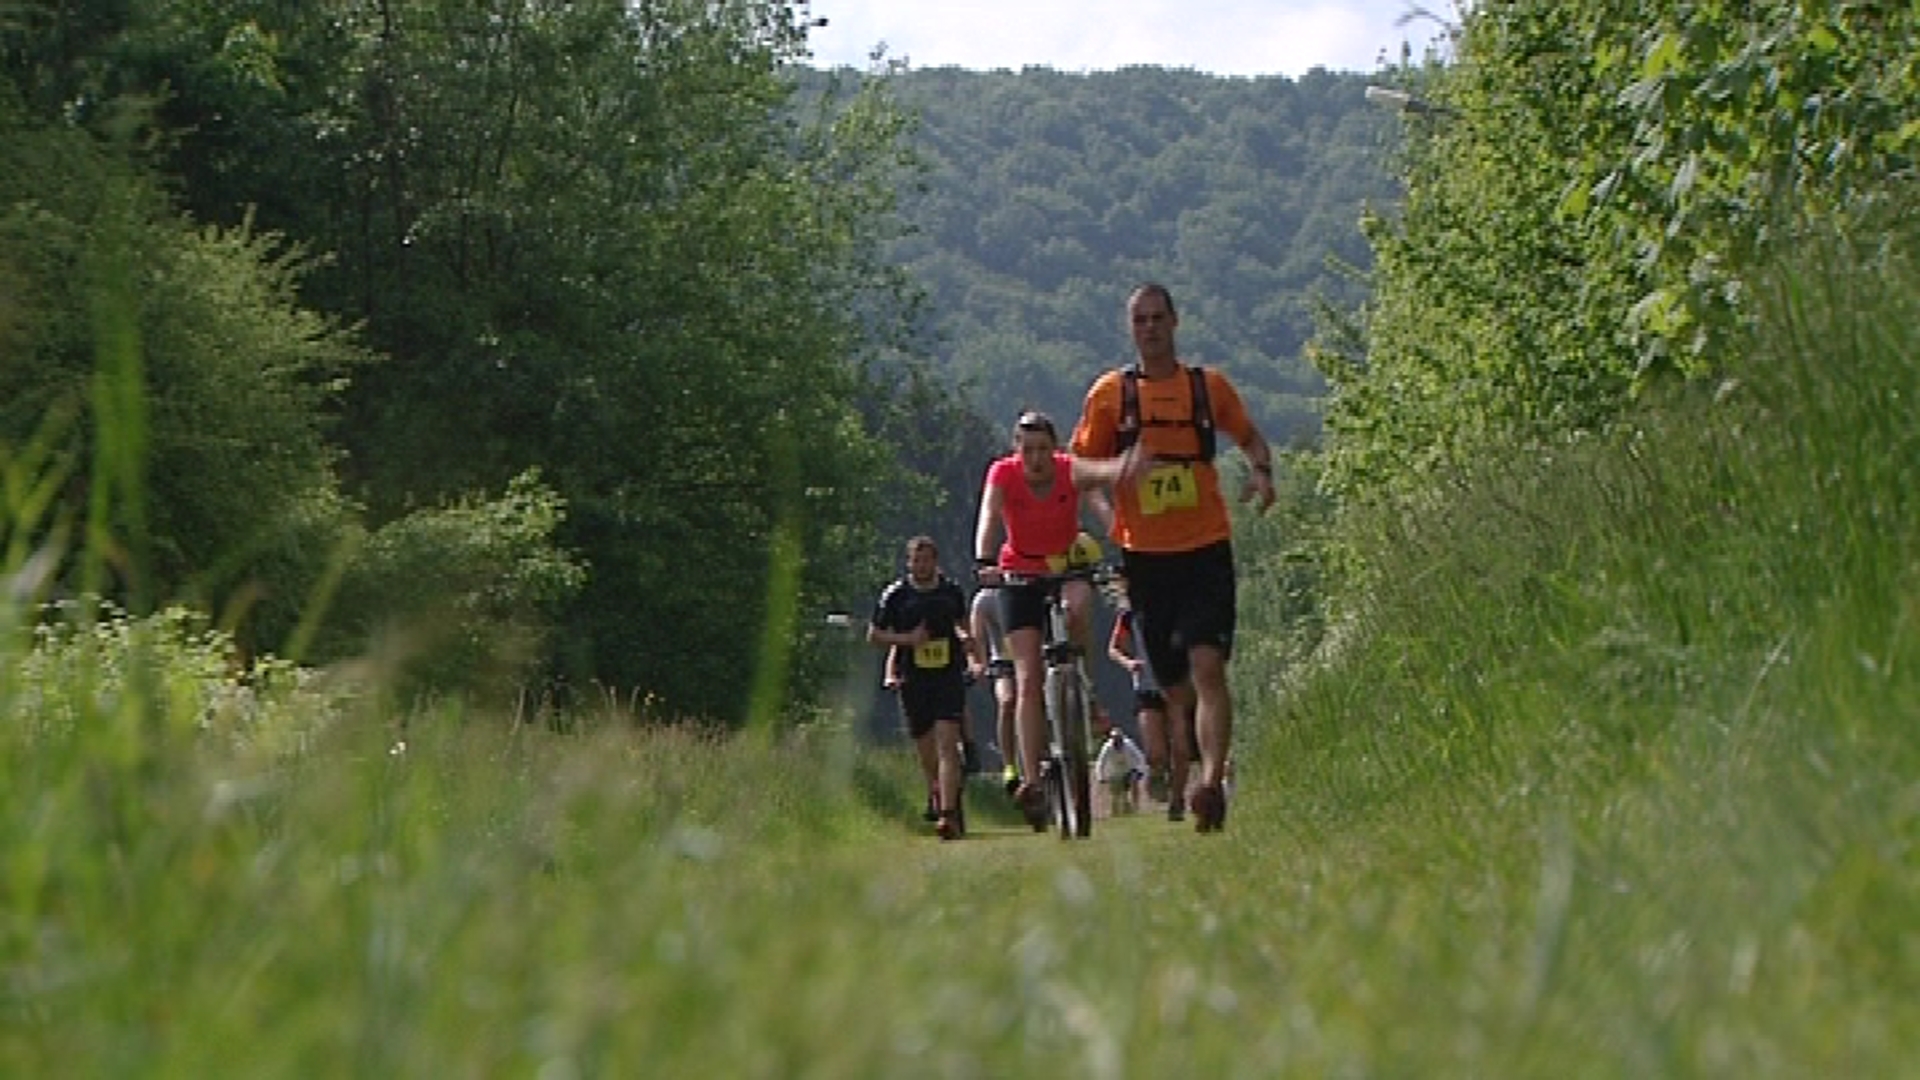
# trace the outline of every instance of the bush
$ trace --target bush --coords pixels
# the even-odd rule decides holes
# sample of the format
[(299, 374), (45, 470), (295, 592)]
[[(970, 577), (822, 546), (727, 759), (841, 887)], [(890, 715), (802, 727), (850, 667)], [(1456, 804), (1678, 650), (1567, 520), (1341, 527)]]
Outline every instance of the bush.
[(405, 698), (446, 694), (476, 694), (500, 700), (536, 671), (545, 658), (551, 616), (585, 584), (586, 568), (552, 542), (564, 514), (564, 503), (533, 471), (514, 478), (500, 498), (469, 498), (450, 506), (414, 512), (367, 534), (347, 564), (313, 658), (328, 661), (356, 658), (368, 666), (377, 684)]

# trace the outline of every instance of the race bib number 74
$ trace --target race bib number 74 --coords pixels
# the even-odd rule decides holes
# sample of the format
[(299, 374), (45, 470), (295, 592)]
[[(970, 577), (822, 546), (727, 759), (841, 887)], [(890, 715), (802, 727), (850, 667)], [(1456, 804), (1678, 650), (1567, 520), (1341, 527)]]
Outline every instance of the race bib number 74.
[(1140, 504), (1143, 514), (1152, 515), (1197, 507), (1199, 499), (1197, 478), (1190, 462), (1157, 465), (1140, 480)]

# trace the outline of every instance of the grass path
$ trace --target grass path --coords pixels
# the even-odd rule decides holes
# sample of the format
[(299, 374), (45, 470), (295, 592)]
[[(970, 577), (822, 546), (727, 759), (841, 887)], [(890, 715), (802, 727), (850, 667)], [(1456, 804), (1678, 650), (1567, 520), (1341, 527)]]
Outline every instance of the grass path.
[(968, 788), (969, 832), (960, 842), (939, 842), (929, 827), (916, 819), (901, 838), (900, 856), (926, 875), (932, 894), (977, 907), (1001, 897), (1018, 896), (1043, 888), (1076, 905), (1099, 899), (1128, 906), (1172, 883), (1160, 875), (1233, 850), (1237, 859), (1245, 859), (1244, 845), (1235, 841), (1231, 815), (1227, 832), (1206, 836), (1196, 834), (1191, 816), (1179, 823), (1168, 821), (1164, 803), (1151, 803), (1136, 814), (1096, 818), (1091, 836), (1063, 840), (1051, 825), (1045, 832), (1034, 832), (996, 783), (982, 778)]

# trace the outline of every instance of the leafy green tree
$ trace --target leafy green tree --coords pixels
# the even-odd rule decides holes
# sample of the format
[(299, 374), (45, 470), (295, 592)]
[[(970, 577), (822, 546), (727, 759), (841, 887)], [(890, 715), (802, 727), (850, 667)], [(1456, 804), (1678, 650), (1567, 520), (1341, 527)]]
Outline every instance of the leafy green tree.
[[(334, 454), (323, 434), (327, 408), (346, 375), (368, 356), (338, 324), (301, 306), (295, 292), (306, 263), (300, 251), (281, 238), (235, 229), (187, 227), (173, 217), (165, 199), (123, 155), (82, 129), (31, 120), (12, 107), (20, 99), (0, 92), (0, 246), (8, 251), (18, 317), (0, 371), (0, 445), (22, 448), (34, 439), (53, 438), (74, 479), (38, 519), (48, 529), (89, 519), (109, 533), (92, 544), (113, 554), (114, 580), (88, 583), (135, 602), (188, 596), (270, 638), (290, 630), (306, 590), (320, 573), (328, 552), (311, 541), (312, 506), (332, 504)], [(74, 417), (64, 430), (43, 427), (46, 415)], [(114, 466), (104, 459), (124, 451), (134, 456)]]
[(1652, 383), (1668, 375), (1694, 380), (1716, 375), (1749, 316), (1748, 270), (1793, 233), (1782, 225), (1802, 213), (1845, 221), (1859, 211), (1880, 177), (1910, 169), (1914, 133), (1914, 15), (1885, 5), (1778, 2), (1751, 5), (1630, 0), (1574, 6), (1531, 0), (1475, 4), (1465, 15), (1451, 64), (1403, 74), (1433, 105), (1408, 116), (1401, 207), (1367, 224), (1376, 264), (1363, 338), (1327, 339), (1316, 355), (1332, 386), (1329, 484), (1348, 493), (1416, 488), (1490, 450), (1561, 439), (1604, 427)]
[[(786, 4), (499, 5), (499, 18), (475, 20), (461, 5), (390, 4), (391, 20), (361, 29), (352, 44), (361, 88), (332, 102), (350, 162), (340, 198), (308, 220), (350, 225), (319, 234), (339, 254), (336, 299), (367, 320), (368, 334), (397, 361), (356, 385), (346, 428), (351, 472), (376, 508), (396, 509), (416, 494), (467, 491), (538, 463), (571, 507), (562, 536), (581, 551), (594, 576), (568, 619), (570, 676), (654, 690), (670, 710), (727, 719), (743, 715), (743, 673), (768, 664), (758, 630), (791, 586), (812, 606), (842, 586), (854, 553), (873, 542), (847, 522), (866, 522), (889, 459), (853, 420), (859, 386), (852, 360), (893, 333), (900, 283), (869, 256), (890, 200), (900, 120), (878, 83), (796, 115), (784, 65), (802, 45)], [(802, 552), (798, 575), (776, 585), (780, 550)]]
[[(795, 98), (791, 64), (805, 51), (800, 7), (784, 3), (473, 3), (425, 0), (289, 5), (237, 0), (174, 0), (28, 27), (4, 40), (8, 70), (45, 115), (80, 116), (105, 92), (142, 94), (153, 103), (151, 162), (174, 180), (194, 215), (255, 235), (288, 235), (323, 258), (300, 267), (306, 299), (361, 331), (388, 363), (361, 368), (344, 388), (339, 464), (376, 537), (425, 506), (464, 506), (537, 466), (570, 512), (550, 525), (592, 567), (592, 584), (570, 609), (562, 665), (580, 677), (645, 686), (686, 712), (738, 717), (742, 669), (809, 672), (747, 628), (840, 592), (877, 546), (874, 509), (901, 468), (859, 423), (863, 358), (904, 341), (912, 290), (876, 256), (887, 231), (904, 120), (881, 81)], [(414, 548), (446, 535), (419, 520)], [(304, 520), (338, 500), (300, 498)]]

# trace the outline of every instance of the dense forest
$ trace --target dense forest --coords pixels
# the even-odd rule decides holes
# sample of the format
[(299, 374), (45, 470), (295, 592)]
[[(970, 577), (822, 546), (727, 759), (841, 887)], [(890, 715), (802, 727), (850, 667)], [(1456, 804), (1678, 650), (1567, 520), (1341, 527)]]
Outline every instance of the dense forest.
[(891, 255), (926, 288), (943, 367), (980, 389), (982, 405), (1000, 419), (1024, 402), (1070, 418), (1093, 374), (1131, 354), (1121, 321), (1121, 299), (1133, 283), (1155, 279), (1170, 286), (1181, 303), (1183, 352), (1234, 374), (1266, 432), (1281, 443), (1308, 444), (1316, 437), (1324, 383), (1303, 354), (1319, 301), (1351, 310), (1365, 297), (1361, 272), (1371, 262), (1359, 226), (1364, 208), (1391, 201), (1386, 151), (1392, 117), (1363, 103), (1366, 76), (1317, 71), (1303, 78), (1221, 78), (1187, 70), (1140, 68), (1084, 75), (1032, 68), (1020, 72), (910, 71), (896, 77), (895, 92), (921, 119), (913, 144), (927, 167), (901, 206), (911, 234), (891, 244)]
[[(815, 678), (816, 657), (786, 648), (796, 616), (883, 569), (875, 520), (888, 499), (918, 496), (882, 435), (912, 382), (871, 366), (907, 329), (905, 279), (877, 257), (891, 233), (902, 115), (878, 83), (799, 113), (787, 75), (805, 32), (787, 4), (187, 3), (14, 5), (0, 25), (0, 280), (6, 280), (0, 432), (19, 476), (9, 542), (50, 553), (39, 596), (101, 591), (138, 609), (176, 600), (210, 611), (248, 653), (285, 652), (312, 664), (357, 657), (394, 672), (411, 692), (510, 688), (543, 670), (549, 684), (645, 696), (667, 713), (735, 720)], [(60, 553), (81, 534), (115, 538), (116, 557), (61, 566)]]

